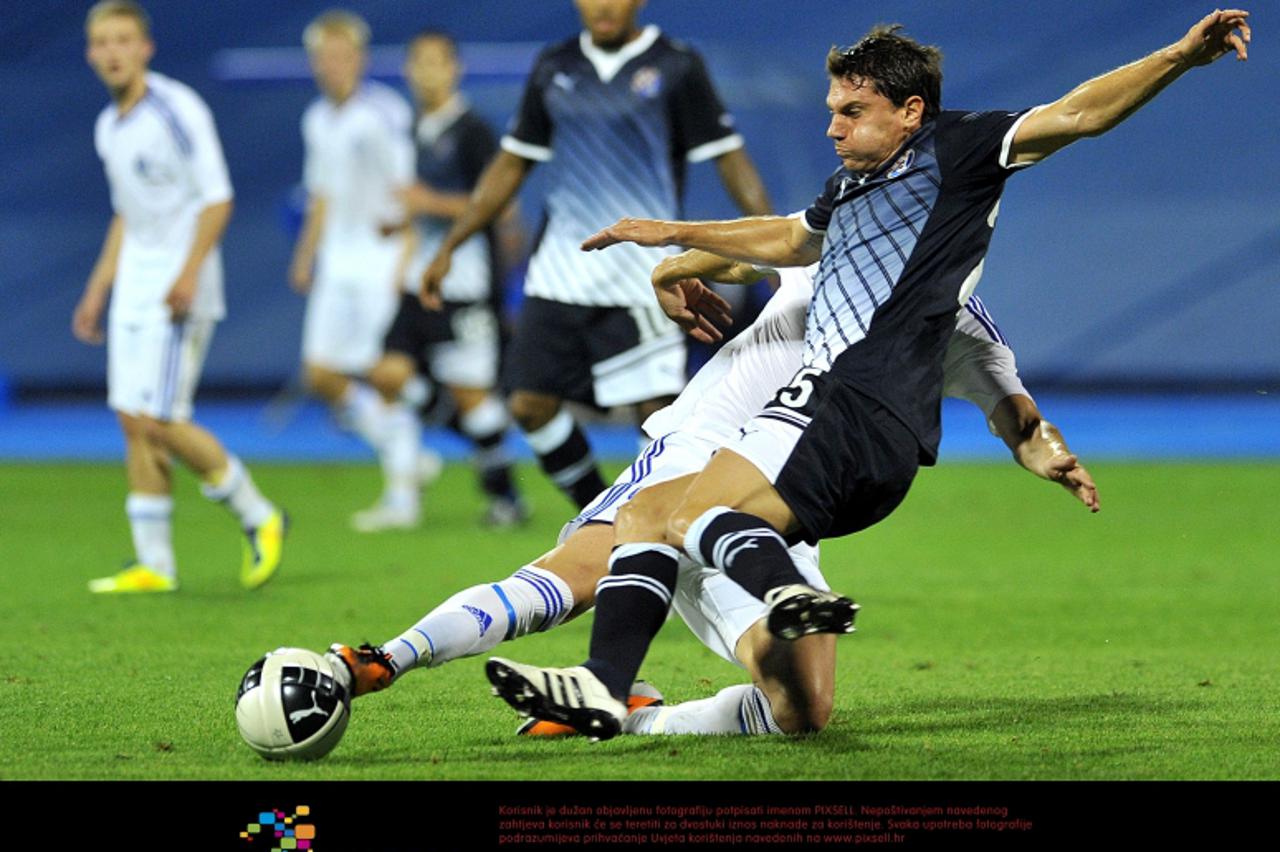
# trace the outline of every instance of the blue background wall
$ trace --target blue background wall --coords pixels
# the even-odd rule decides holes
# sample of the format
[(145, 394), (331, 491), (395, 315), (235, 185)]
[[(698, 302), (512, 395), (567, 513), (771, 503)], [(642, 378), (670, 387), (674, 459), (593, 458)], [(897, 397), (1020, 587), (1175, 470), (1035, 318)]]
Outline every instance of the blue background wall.
[[(981, 290), (1019, 354), (1023, 372), (1036, 386), (1122, 384), (1138, 387), (1232, 385), (1262, 389), (1280, 381), (1280, 160), (1275, 156), (1280, 62), (1273, 22), (1261, 19), (1254, 56), (1242, 67), (1230, 59), (1189, 74), (1110, 136), (1082, 143), (1010, 181)], [(780, 211), (806, 206), (836, 162), (826, 139), (822, 58), (829, 44), (853, 40), (876, 21), (902, 21), (913, 36), (941, 45), (946, 53), (944, 101), (948, 107), (1015, 108), (1053, 99), (1083, 80), (1180, 37), (1209, 4), (1176, 2), (1097, 2), (1018, 4), (887, 2), (866, 5), (805, 0), (651, 0), (642, 17), (702, 49)], [(105, 355), (72, 340), (68, 320), (100, 245), (110, 213), (104, 177), (92, 146), (91, 127), (107, 96), (83, 59), (82, 2), (8, 3), (0, 23), (0, 146), (0, 373), (21, 388), (102, 387)], [(285, 285), (302, 154), (297, 120), (313, 94), (299, 42), (301, 30), (327, 3), (268, 4), (223, 0), (217, 3), (153, 2), (158, 70), (188, 82), (205, 96), (217, 118), (237, 194), (236, 213), (225, 241), (230, 316), (214, 340), (205, 385), (279, 387), (295, 372), (303, 304)], [(446, 27), (457, 34), (472, 72), (464, 88), (485, 114), (502, 126), (515, 107), (522, 79), (539, 44), (578, 31), (570, 0), (436, 0), (430, 3), (368, 2), (348, 4), (368, 18), (374, 32), (376, 73), (395, 78), (400, 44), (423, 25)], [(734, 214), (710, 165), (693, 168), (686, 212), (697, 219)], [(536, 174), (523, 198), (526, 220), (536, 221), (541, 183)]]

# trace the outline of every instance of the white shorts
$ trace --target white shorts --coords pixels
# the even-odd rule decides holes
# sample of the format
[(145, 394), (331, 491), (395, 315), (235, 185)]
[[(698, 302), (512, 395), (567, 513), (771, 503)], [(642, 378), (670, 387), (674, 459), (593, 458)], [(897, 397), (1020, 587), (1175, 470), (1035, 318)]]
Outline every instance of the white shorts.
[(599, 495), (562, 529), (561, 542), (576, 529), (590, 522), (614, 523), (618, 510), (644, 489), (685, 475), (701, 472), (719, 446), (717, 441), (678, 431), (651, 441), (627, 470), (619, 474), (614, 484)]
[(149, 417), (168, 422), (187, 422), (192, 418), (194, 397), (216, 321), (211, 319), (190, 319), (176, 323), (166, 317), (140, 320), (110, 317), (108, 328), (108, 405), (112, 410), (131, 415)]
[[(719, 570), (702, 566), (682, 555), (680, 560), (676, 591), (673, 600), (673, 608), (698, 639), (708, 648), (726, 661), (742, 667), (742, 663), (735, 657), (735, 649), (740, 639), (751, 626), (768, 615), (768, 607)], [(809, 585), (822, 590), (830, 590), (818, 566), (818, 546), (801, 543), (788, 549), (792, 560)]]
[[(731, 663), (742, 665), (733, 654), (739, 639), (755, 622), (767, 615), (768, 607), (718, 570), (701, 566), (682, 555), (673, 607), (697, 638), (712, 651)], [(614, 484), (603, 492), (562, 529), (560, 543), (584, 524), (594, 522), (613, 523), (620, 508), (645, 488), (701, 471), (721, 444), (718, 440), (677, 431), (652, 441), (630, 467), (619, 475)], [(818, 567), (818, 547), (801, 543), (790, 548), (791, 557), (808, 584), (824, 590), (829, 588)]]
[(399, 292), (388, 283), (359, 282), (348, 279), (318, 278), (309, 297), (304, 322), (302, 355), (304, 363), (347, 374), (360, 375), (368, 373), (379, 360), (383, 351), (383, 339), (394, 316), (399, 300)]
[(496, 317), (486, 302), (457, 308), (449, 317), (453, 340), (432, 345), (427, 351), (430, 377), (441, 383), (458, 387), (488, 389), (496, 386), (498, 375), (500, 340)]

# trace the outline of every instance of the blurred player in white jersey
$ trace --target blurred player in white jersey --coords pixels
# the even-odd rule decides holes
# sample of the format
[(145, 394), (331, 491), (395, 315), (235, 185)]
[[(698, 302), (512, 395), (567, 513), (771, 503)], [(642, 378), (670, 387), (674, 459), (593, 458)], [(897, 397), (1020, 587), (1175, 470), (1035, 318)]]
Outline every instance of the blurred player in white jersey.
[(583, 431), (561, 403), (569, 399), (603, 408), (635, 404), (641, 419), (667, 403), (684, 386), (685, 352), (683, 337), (653, 304), (648, 274), (667, 251), (643, 249), (602, 260), (577, 251), (580, 240), (619, 211), (679, 209), (686, 164), (715, 160), (723, 184), (744, 214), (757, 215), (771, 210), (763, 185), (713, 87), (701, 57), (688, 46), (636, 21), (643, 0), (575, 0), (585, 31), (542, 52), (529, 76), (519, 112), (498, 153), (481, 178), (469, 207), (458, 217), (423, 279), (424, 300), (436, 302), (454, 254), (468, 237), (495, 221), (536, 163), (547, 163), (550, 176), (545, 222), (529, 265), (522, 311), (506, 362), (505, 386), (512, 392), (508, 406), (548, 476), (580, 508), (604, 486)]
[(147, 12), (129, 0), (108, 0), (92, 6), (86, 18), (87, 58), (114, 100), (97, 118), (94, 142), (107, 174), (114, 214), (101, 253), (73, 316), (73, 331), (82, 342), (102, 343), (101, 318), (111, 294), (107, 339), (109, 405), (116, 413), (126, 438), (126, 462), (130, 492), (126, 502), (137, 560), (119, 574), (90, 581), (91, 592), (171, 592), (179, 586), (171, 536), (171, 456), (175, 456), (201, 478), (204, 495), (225, 505), (238, 519), (247, 537), (240, 581), (252, 589), (267, 581), (279, 565), (287, 521), (283, 513), (259, 493), (245, 467), (214, 436), (191, 421), (194, 395), (214, 327), (224, 314), (220, 242), (232, 210), (232, 188), (211, 113), (199, 96), (185, 85), (147, 69), (154, 51)]
[[(386, 486), (378, 506), (416, 517), (421, 472), (416, 448), (405, 464), (391, 450), (387, 435), (415, 427), (416, 409), (408, 400), (385, 405), (377, 392), (363, 380), (381, 357), (383, 340), (396, 310), (399, 290), (395, 272), (407, 245), (404, 233), (383, 233), (405, 217), (397, 196), (413, 182), (412, 112), (406, 100), (385, 85), (363, 79), (370, 31), (362, 18), (344, 11), (329, 11), (307, 26), (303, 38), (321, 96), (303, 113), (302, 132), (305, 145), (304, 183), (308, 196), (307, 214), (295, 248), (289, 275), (294, 290), (309, 294), (303, 334), (303, 364), (307, 388), (328, 403), (344, 426), (352, 429), (380, 454)], [(351, 520), (360, 527), (360, 513)]]
[[(603, 589), (616, 527), (627, 535), (646, 524), (658, 523), (719, 446), (729, 440), (771, 394), (771, 387), (793, 374), (802, 357), (805, 311), (813, 292), (812, 270), (784, 269), (779, 288), (754, 324), (721, 349), (696, 375), (674, 403), (646, 420), (645, 431), (656, 439), (617, 480), (564, 529), (560, 546), (500, 582), (479, 585), (457, 593), (399, 636), (378, 648), (335, 646), (330, 652), (346, 661), (357, 695), (383, 688), (406, 671), (479, 654), (506, 640), (555, 626), (592, 608), (598, 581)], [(673, 606), (699, 639), (721, 657), (748, 670), (754, 683), (725, 688), (716, 697), (660, 709), (638, 709), (652, 703), (653, 695), (635, 690), (625, 730), (630, 733), (794, 733), (824, 727), (831, 706), (835, 653), (833, 636), (813, 636), (793, 642), (776, 641), (764, 627), (765, 605), (690, 560), (683, 561)], [(1014, 356), (985, 309), (975, 298), (958, 313), (946, 363), (946, 394), (974, 402), (1025, 469), (1062, 486), (1094, 512), (1098, 509), (1097, 487), (1067, 447), (1057, 429), (1043, 418), (1018, 378)], [(689, 275), (745, 284), (760, 277), (760, 271), (697, 251), (666, 260), (655, 275), (672, 294), (681, 280), (708, 301), (689, 314), (691, 329), (696, 315), (715, 316), (724, 306)], [(791, 556), (809, 581), (825, 588), (814, 547), (802, 543), (791, 549)], [(528, 722), (519, 731), (536, 736), (572, 731), (550, 722)], [(694, 335), (704, 340), (715, 333), (704, 321)]]
[[(497, 149), (495, 136), (483, 119), (474, 112), (458, 90), (462, 69), (453, 39), (445, 32), (423, 31), (410, 42), (404, 71), (419, 112), (415, 124), (417, 182), (402, 195), (406, 211), (412, 218), (414, 250), (407, 263), (398, 310), (384, 342), (384, 354), (369, 378), (389, 405), (399, 400), (420, 373), (448, 390), (457, 412), (451, 425), (476, 445), (475, 462), (481, 485), (490, 501), (482, 522), (487, 526), (510, 526), (522, 522), (526, 513), (511, 476), (511, 461), (503, 446), (510, 422), (504, 403), (494, 394), (500, 355), (499, 321), (495, 312), (493, 254), (490, 230), (479, 233), (460, 246), (442, 292), (444, 304), (440, 311), (427, 310), (417, 297), (419, 277), (453, 221), (465, 209), (479, 174)], [(362, 531), (415, 527), (420, 517), (416, 488), (356, 515), (355, 524)], [(421, 431), (416, 419), (396, 420), (386, 436), (385, 459), (412, 472), (418, 451)]]

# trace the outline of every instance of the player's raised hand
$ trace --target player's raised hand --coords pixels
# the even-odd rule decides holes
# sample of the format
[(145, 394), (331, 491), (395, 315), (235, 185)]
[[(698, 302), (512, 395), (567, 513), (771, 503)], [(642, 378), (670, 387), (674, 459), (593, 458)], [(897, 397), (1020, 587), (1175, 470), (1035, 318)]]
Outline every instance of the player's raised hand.
[(602, 249), (621, 243), (632, 243), (643, 246), (664, 246), (672, 244), (670, 232), (670, 223), (659, 220), (637, 219), (625, 218), (589, 237), (581, 245), (582, 250), (589, 251)]
[(1058, 482), (1093, 512), (1098, 512), (1100, 508), (1097, 488), (1089, 472), (1080, 464), (1075, 454), (1057, 455), (1049, 460), (1042, 475), (1049, 479)]
[(732, 321), (730, 304), (697, 278), (688, 278), (653, 284), (660, 305), (667, 316), (695, 339), (701, 342), (711, 344), (723, 339), (723, 334), (716, 325), (730, 325)]
[(451, 252), (443, 248), (433, 259), (422, 275), (419, 290), (420, 301), (424, 308), (431, 310), (441, 310), (443, 306), (441, 295), (442, 285), (451, 268)]
[(1249, 11), (1234, 10), (1215, 10), (1196, 23), (1181, 40), (1173, 46), (1186, 64), (1195, 66), (1208, 64), (1233, 51), (1239, 61), (1247, 61), (1247, 47), (1251, 39), (1251, 30), (1247, 22)]
[(87, 344), (98, 345), (104, 342), (104, 337), (101, 326), (101, 318), (105, 305), (105, 299), (95, 292), (89, 291), (84, 294), (73, 312), (72, 329), (74, 336), (80, 341)]

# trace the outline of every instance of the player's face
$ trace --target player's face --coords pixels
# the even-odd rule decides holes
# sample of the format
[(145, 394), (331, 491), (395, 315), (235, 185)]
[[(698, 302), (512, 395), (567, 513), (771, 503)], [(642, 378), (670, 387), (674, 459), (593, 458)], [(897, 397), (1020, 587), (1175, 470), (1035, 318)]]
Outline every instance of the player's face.
[(460, 73), (460, 68), (452, 48), (446, 40), (438, 38), (424, 38), (416, 41), (411, 45), (404, 69), (405, 76), (419, 101), (432, 106), (443, 103), (455, 91)]
[(832, 116), (826, 135), (833, 140), (836, 153), (848, 169), (859, 172), (872, 171), (892, 156), (906, 139), (920, 127), (920, 111), (924, 103), (917, 97), (908, 98), (902, 107), (895, 107), (888, 98), (876, 91), (874, 83), (858, 78), (831, 78), (827, 104)]
[(583, 25), (590, 34), (593, 44), (605, 48), (618, 48), (631, 39), (637, 31), (636, 21), (637, 15), (644, 4), (644, 0), (575, 0)]
[(154, 50), (152, 42), (144, 33), (140, 24), (132, 17), (121, 15), (109, 15), (93, 22), (88, 28), (86, 57), (88, 62), (109, 90), (114, 93), (125, 91), (144, 74)]
[(339, 102), (344, 101), (354, 93), (363, 74), (365, 63), (365, 53), (353, 40), (337, 33), (325, 33), (310, 51), (309, 57), (314, 77), (318, 87), (327, 97)]

